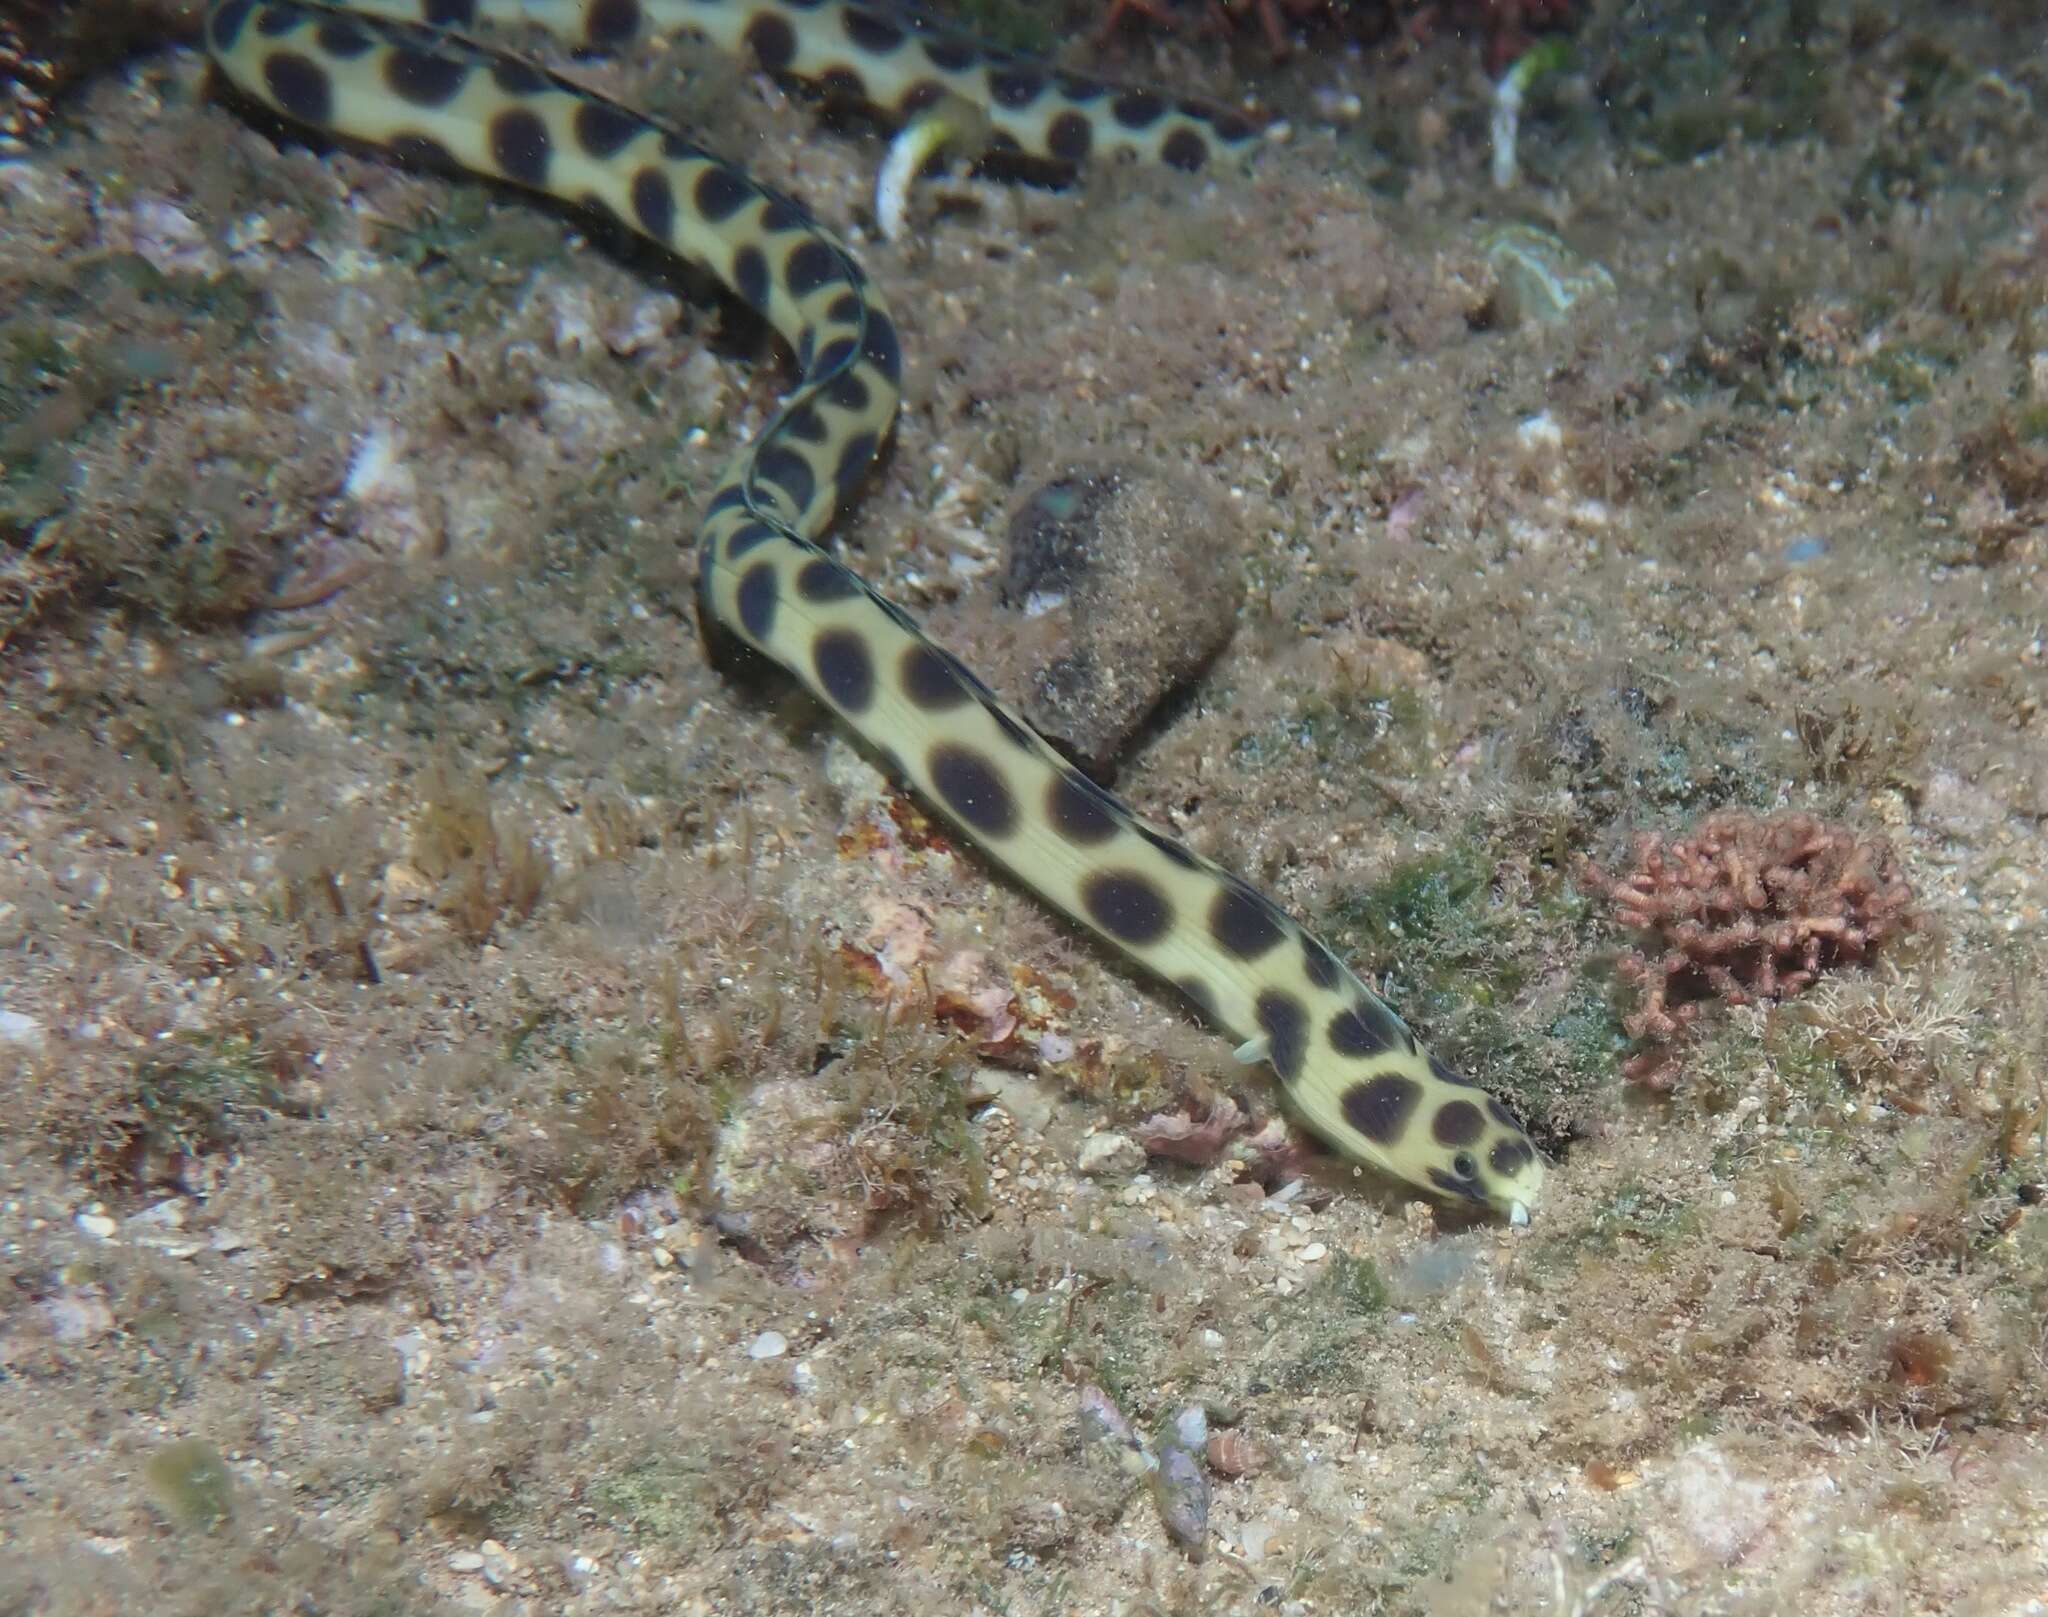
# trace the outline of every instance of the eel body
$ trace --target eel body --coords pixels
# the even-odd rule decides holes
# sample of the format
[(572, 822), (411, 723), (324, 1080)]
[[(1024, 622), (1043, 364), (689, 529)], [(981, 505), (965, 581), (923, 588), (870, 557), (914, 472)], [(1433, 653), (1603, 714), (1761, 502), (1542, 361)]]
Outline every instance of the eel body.
[(651, 31), (691, 31), (774, 72), (807, 78), (906, 118), (954, 97), (985, 107), (994, 146), (1056, 164), (1121, 152), (1191, 170), (1246, 146), (1255, 130), (1235, 114), (1030, 63), (903, 13), (829, 0), (387, 0), (333, 7), (304, 0), (210, 0), (204, 37), (217, 68), (242, 94), (307, 128), (526, 188), (609, 217), (717, 277), (793, 348), (801, 377), (768, 424), (727, 466), (697, 533), (700, 607), (711, 620), (791, 672), (1018, 882), (1179, 990), (1238, 1045), (1241, 1059), (1271, 1063), (1293, 1112), (1335, 1149), (1435, 1195), (1525, 1221), (1541, 1189), (1543, 1161), (1509, 1110), (1424, 1050), (1402, 1020), (1321, 942), (1245, 881), (1195, 853), (1078, 770), (902, 611), (818, 544), (892, 428), (903, 358), (887, 302), (846, 247), (801, 207), (680, 133), (459, 32), (479, 22), (537, 22), (576, 47), (615, 49)]

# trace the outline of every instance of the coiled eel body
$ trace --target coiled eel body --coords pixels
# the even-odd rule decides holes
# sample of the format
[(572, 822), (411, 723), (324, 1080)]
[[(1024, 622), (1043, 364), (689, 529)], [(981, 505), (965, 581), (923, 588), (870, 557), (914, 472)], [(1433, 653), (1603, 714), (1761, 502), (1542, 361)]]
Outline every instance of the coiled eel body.
[(692, 31), (773, 71), (807, 78), (907, 118), (956, 96), (985, 108), (993, 146), (1059, 164), (1120, 152), (1190, 170), (1248, 144), (1255, 131), (1234, 114), (1017, 60), (915, 17), (834, 0), (390, 0), (338, 7), (298, 0), (211, 0), (205, 42), (221, 73), (244, 95), (305, 127), (527, 188), (607, 216), (716, 276), (794, 348), (801, 380), (723, 474), (697, 535), (700, 603), (709, 619), (788, 670), (866, 740), (906, 782), (1027, 888), (1183, 992), (1210, 1022), (1237, 1038), (1241, 1059), (1271, 1063), (1294, 1113), (1335, 1149), (1434, 1194), (1525, 1222), (1541, 1188), (1543, 1161), (1510, 1111), (1426, 1052), (1400, 1018), (1323, 944), (1242, 879), (1192, 851), (1075, 768), (907, 614), (818, 547), (838, 507), (864, 476), (895, 420), (903, 356), (886, 302), (849, 251), (801, 207), (684, 136), (627, 108), (453, 32), (481, 21), (538, 22), (575, 46), (615, 50), (650, 30)]

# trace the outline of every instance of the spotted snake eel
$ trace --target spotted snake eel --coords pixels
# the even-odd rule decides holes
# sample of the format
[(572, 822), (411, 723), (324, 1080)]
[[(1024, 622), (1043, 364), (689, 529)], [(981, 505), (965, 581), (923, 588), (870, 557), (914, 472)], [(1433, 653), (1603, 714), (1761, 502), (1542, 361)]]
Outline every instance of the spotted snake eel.
[(821, 84), (902, 119), (956, 98), (983, 110), (991, 148), (1063, 165), (1119, 152), (1189, 170), (1249, 144), (1254, 128), (1232, 113), (1045, 67), (989, 48), (913, 14), (829, 0), (209, 0), (204, 27), (210, 57), (237, 91), (294, 123), (437, 166), (508, 182), (608, 217), (714, 275), (793, 347), (801, 376), (769, 422), (726, 468), (698, 531), (700, 605), (708, 620), (788, 670), (875, 749), (892, 769), (1029, 890), (1183, 992), (1209, 1022), (1238, 1038), (1240, 1059), (1271, 1063), (1294, 1114), (1334, 1148), (1450, 1202), (1477, 1205), (1524, 1223), (1541, 1189), (1543, 1160), (1508, 1110), (1423, 1049), (1402, 1020), (1316, 939), (1257, 890), (1150, 823), (1075, 767), (904, 613), (818, 546), (838, 507), (865, 475), (892, 426), (900, 394), (901, 348), (886, 302), (852, 254), (801, 207), (670, 128), (458, 32), (480, 21), (537, 23), (577, 48), (617, 50), (649, 32), (691, 32), (768, 70)]

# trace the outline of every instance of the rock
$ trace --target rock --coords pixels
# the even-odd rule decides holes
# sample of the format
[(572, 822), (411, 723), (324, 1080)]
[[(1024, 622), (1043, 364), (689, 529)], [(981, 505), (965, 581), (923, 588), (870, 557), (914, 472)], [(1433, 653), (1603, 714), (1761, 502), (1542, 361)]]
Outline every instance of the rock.
[(1557, 323), (1583, 298), (1609, 296), (1616, 290), (1613, 276), (1603, 265), (1574, 251), (1555, 235), (1524, 224), (1508, 224), (1483, 233), (1478, 247), (1497, 278), (1497, 311), (1509, 325), (1524, 320), (1539, 324)]
[(1147, 1159), (1143, 1150), (1135, 1141), (1119, 1133), (1105, 1132), (1089, 1136), (1081, 1145), (1076, 1164), (1078, 1171), (1085, 1175), (1118, 1177), (1134, 1173), (1142, 1169)]
[(581, 1593), (589, 1587), (599, 1569), (599, 1563), (590, 1555), (580, 1552), (570, 1552), (562, 1558), (562, 1575), (572, 1590)]
[(156, 1503), (178, 1524), (192, 1530), (209, 1531), (232, 1516), (234, 1508), (233, 1480), (221, 1453), (204, 1439), (195, 1436), (175, 1440), (155, 1450), (142, 1463), (143, 1478)]
[(479, 1545), (480, 1571), (485, 1581), (494, 1587), (502, 1587), (512, 1579), (519, 1569), (517, 1557), (505, 1546), (495, 1539), (486, 1539)]
[(114, 1329), (113, 1312), (98, 1295), (88, 1291), (72, 1290), (43, 1301), (39, 1306), (52, 1338), (59, 1343), (70, 1346), (84, 1345), (101, 1339)]
[(1754, 1549), (1769, 1531), (1776, 1515), (1770, 1485), (1760, 1476), (1739, 1471), (1726, 1454), (1709, 1444), (1700, 1444), (1682, 1454), (1671, 1468), (1668, 1484), (1672, 1523), (1709, 1564), (1732, 1565)]
[(185, 1221), (185, 1204), (183, 1199), (175, 1196), (159, 1200), (147, 1208), (130, 1215), (124, 1222), (132, 1231), (165, 1230), (182, 1229)]
[(972, 1079), (973, 1093), (997, 1104), (1011, 1117), (1020, 1135), (1041, 1135), (1049, 1125), (1053, 1114), (1053, 1100), (1046, 1086), (1031, 1078), (990, 1066), (978, 1068)]
[(1966, 843), (1983, 841), (2005, 819), (2008, 806), (1978, 783), (1949, 769), (1935, 769), (1929, 773), (1919, 804), (1920, 823), (1944, 835)]
[(1160, 705), (1203, 671), (1228, 641), (1243, 594), (1241, 521), (1234, 512), (1187, 480), (1120, 467), (1071, 465), (1029, 494), (1011, 517), (999, 600), (978, 609), (986, 618), (936, 628), (994, 688), (1017, 702), (1033, 725), (1105, 781), (1128, 743)]

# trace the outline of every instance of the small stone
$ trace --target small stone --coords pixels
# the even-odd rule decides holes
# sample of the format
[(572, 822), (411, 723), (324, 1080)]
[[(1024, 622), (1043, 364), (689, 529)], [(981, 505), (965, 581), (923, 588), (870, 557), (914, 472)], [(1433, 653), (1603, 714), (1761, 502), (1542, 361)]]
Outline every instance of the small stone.
[(567, 1555), (562, 1562), (563, 1576), (573, 1590), (580, 1592), (588, 1588), (599, 1568), (597, 1561), (589, 1555), (579, 1552)]
[(424, 1375), (432, 1358), (432, 1349), (421, 1331), (412, 1329), (392, 1338), (390, 1344), (400, 1361), (400, 1372), (402, 1379), (415, 1381)]
[(2004, 819), (2008, 808), (1996, 795), (1954, 771), (1939, 769), (1929, 772), (1919, 807), (1921, 823), (1937, 832), (1967, 842), (1983, 840)]
[(758, 1334), (747, 1347), (748, 1356), (757, 1361), (781, 1357), (787, 1353), (789, 1345), (785, 1336), (780, 1332), (769, 1330)]
[(130, 203), (127, 222), (133, 251), (161, 275), (190, 274), (210, 279), (220, 272), (220, 262), (209, 243), (207, 234), (190, 216), (169, 202), (142, 197)]
[(40, 1306), (47, 1325), (55, 1341), (68, 1345), (79, 1345), (98, 1340), (113, 1331), (114, 1319), (111, 1309), (97, 1295), (74, 1291), (43, 1301)]
[(384, 896), (388, 904), (406, 906), (427, 903), (433, 898), (438, 886), (415, 866), (403, 861), (393, 861), (386, 866), (383, 874)]
[(1135, 1141), (1120, 1133), (1104, 1132), (1089, 1136), (1082, 1144), (1075, 1165), (1083, 1175), (1119, 1177), (1137, 1172), (1145, 1166), (1146, 1158), (1144, 1151)]
[(499, 1541), (487, 1538), (479, 1547), (482, 1575), (486, 1582), (496, 1587), (508, 1582), (518, 1570), (518, 1559)]
[(1190, 479), (1132, 466), (1069, 465), (1032, 489), (1010, 520), (1001, 590), (976, 592), (957, 614), (935, 614), (934, 629), (1044, 733), (1089, 771), (1106, 780), (1132, 738), (1163, 703), (1201, 674), (1231, 637), (1245, 586), (1237, 558), (1249, 545), (1246, 519)]
[(1299, 1261), (1306, 1264), (1322, 1261), (1328, 1254), (1326, 1243), (1315, 1241), (1302, 1248), (1299, 1254)]
[(209, 1530), (233, 1515), (234, 1499), (232, 1479), (223, 1457), (211, 1444), (196, 1436), (172, 1441), (154, 1452), (143, 1462), (143, 1477), (157, 1503), (182, 1527), (203, 1531)]
[(1477, 244), (1497, 278), (1499, 314), (1507, 325), (1526, 320), (1539, 324), (1555, 323), (1583, 298), (1611, 295), (1615, 289), (1614, 277), (1601, 263), (1577, 254), (1557, 237), (1527, 224), (1509, 224), (1484, 233)]
[(1276, 1530), (1272, 1524), (1265, 1522), (1245, 1523), (1239, 1530), (1240, 1550), (1246, 1561), (1255, 1564), (1264, 1560), (1276, 1535)]
[(119, 1228), (114, 1219), (102, 1213), (87, 1212), (76, 1215), (75, 1223), (86, 1234), (103, 1241), (113, 1241)]
[(1022, 1075), (984, 1066), (974, 1074), (972, 1081), (975, 1090), (1001, 1106), (1022, 1133), (1042, 1134), (1052, 1121), (1053, 1100), (1046, 1086)]
[(485, 1563), (485, 1556), (477, 1550), (465, 1549), (451, 1552), (448, 1563), (452, 1570), (462, 1573), (475, 1573), (483, 1570)]

